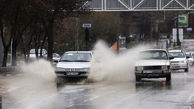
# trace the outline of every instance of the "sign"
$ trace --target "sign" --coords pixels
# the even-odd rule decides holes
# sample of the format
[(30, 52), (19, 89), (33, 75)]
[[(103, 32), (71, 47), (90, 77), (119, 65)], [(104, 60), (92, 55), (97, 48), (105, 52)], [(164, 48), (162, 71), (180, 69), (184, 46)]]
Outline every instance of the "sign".
[(91, 28), (91, 24), (83, 24), (82, 27), (85, 28)]
[(119, 48), (120, 50), (125, 49), (126, 49), (126, 45), (127, 47), (126, 42), (126, 37), (123, 37), (119, 36)]
[(175, 28), (174, 27), (172, 31), (173, 35), (173, 42), (177, 42), (177, 29)]
[[(172, 33), (173, 38), (173, 42), (177, 42), (177, 28), (173, 28), (172, 32), (173, 34)], [(179, 38), (180, 42), (183, 42), (183, 34), (184, 36), (183, 29), (181, 27), (178, 32), (179, 32)]]
[(183, 28), (179, 29), (179, 38), (180, 42), (183, 42), (183, 29), (181, 29)]
[(192, 28), (188, 28), (185, 30), (189, 31), (192, 31)]
[(182, 15), (178, 15), (178, 27), (188, 27), (188, 15), (184, 14)]

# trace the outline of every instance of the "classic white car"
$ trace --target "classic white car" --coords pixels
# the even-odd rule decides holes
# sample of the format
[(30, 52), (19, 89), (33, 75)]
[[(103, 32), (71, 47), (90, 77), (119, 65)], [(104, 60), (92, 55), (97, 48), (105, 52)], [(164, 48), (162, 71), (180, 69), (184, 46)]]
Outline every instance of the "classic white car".
[(146, 50), (141, 52), (140, 55), (141, 60), (137, 61), (135, 65), (135, 71), (136, 81), (140, 81), (143, 78), (166, 78), (166, 81), (170, 81), (171, 79), (171, 75), (170, 62), (170, 58), (167, 51), (163, 49), (149, 49), (151, 50)]
[(169, 50), (169, 55), (175, 58), (171, 60), (171, 65), (173, 70), (179, 70), (184, 69), (186, 73), (187, 71), (188, 73), (189, 68), (188, 63), (188, 61), (185, 54), (182, 50)]
[(69, 52), (65, 52), (59, 61), (56, 66), (56, 70), (55, 71), (57, 75), (57, 76), (64, 77), (80, 77), (87, 78), (89, 69), (90, 69), (90, 67), (91, 61), (90, 63), (92, 56), (92, 52), (90, 51), (67, 51)]

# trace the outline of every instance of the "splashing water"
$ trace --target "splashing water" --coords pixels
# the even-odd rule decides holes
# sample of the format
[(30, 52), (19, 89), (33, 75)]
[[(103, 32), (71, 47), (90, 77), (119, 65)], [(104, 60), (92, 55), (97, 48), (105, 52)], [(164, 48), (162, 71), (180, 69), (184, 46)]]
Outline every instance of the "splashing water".
[(6, 98), (7, 96), (8, 103), (5, 107), (8, 109), (53, 109), (54, 107), (53, 102), (55, 98), (55, 96), (57, 92), (55, 84), (55, 80), (56, 76), (53, 68), (50, 63), (44, 60), (39, 60), (32, 63), (22, 66), (21, 67), (21, 71), (24, 72), (20, 75), (17, 75), (13, 77), (8, 78), (5, 82), (5, 88), (7, 91), (5, 92)]
[(130, 49), (119, 55), (118, 55), (110, 50), (106, 44), (102, 41), (99, 41), (96, 45), (94, 51), (94, 55), (92, 61), (89, 77), (91, 80), (99, 82), (100, 81), (112, 82), (116, 82), (121, 81), (119, 82), (126, 81), (134, 81), (135, 79), (134, 70), (135, 62), (138, 61), (139, 57), (139, 52), (148, 48), (150, 47), (147, 45), (140, 45), (131, 49)]

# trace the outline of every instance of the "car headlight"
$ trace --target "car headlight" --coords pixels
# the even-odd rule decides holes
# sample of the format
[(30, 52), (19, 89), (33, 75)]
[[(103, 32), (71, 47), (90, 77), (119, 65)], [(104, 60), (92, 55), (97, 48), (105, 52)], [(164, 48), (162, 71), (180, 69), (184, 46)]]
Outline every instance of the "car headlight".
[(66, 69), (58, 67), (57, 66), (56, 71), (64, 71)]
[(183, 60), (185, 61), (180, 61), (180, 63), (187, 63), (187, 60)]
[(142, 71), (143, 69), (143, 67), (142, 66), (139, 66), (135, 67), (135, 70), (138, 71)]
[(89, 68), (83, 68), (82, 71), (88, 72), (89, 70)]
[(170, 66), (162, 66), (162, 70), (169, 70), (170, 68)]

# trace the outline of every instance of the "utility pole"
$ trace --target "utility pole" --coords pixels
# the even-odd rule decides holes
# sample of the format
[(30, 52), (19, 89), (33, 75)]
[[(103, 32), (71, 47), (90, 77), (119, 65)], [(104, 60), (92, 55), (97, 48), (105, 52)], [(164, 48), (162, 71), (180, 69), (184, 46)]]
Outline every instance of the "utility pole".
[(79, 50), (78, 37), (79, 27), (78, 26), (79, 22), (79, 18), (78, 17), (74, 18), (76, 19), (76, 28), (75, 41), (75, 50), (78, 51)]
[(90, 38), (89, 31), (89, 27), (90, 29), (92, 25), (90, 24), (83, 24), (82, 26), (85, 30), (85, 44), (86, 42), (85, 49), (88, 50), (89, 50), (89, 44)]
[(178, 19), (179, 16), (177, 15), (176, 25), (177, 29), (177, 45), (180, 46), (181, 44), (180, 45), (179, 32), (179, 28), (178, 21), (179, 17)]

